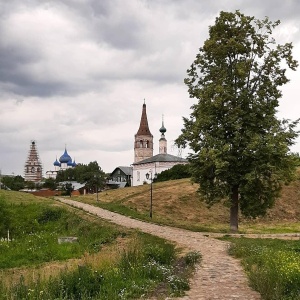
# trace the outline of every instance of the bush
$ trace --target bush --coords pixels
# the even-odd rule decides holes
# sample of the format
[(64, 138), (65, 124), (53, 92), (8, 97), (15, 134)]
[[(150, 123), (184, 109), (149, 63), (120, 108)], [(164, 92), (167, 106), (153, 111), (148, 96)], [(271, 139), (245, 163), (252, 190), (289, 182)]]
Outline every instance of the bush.
[(197, 251), (192, 251), (188, 253), (187, 253), (185, 257), (185, 262), (187, 265), (191, 265), (192, 266), (199, 262), (201, 258), (201, 254)]
[(173, 180), (185, 178), (190, 178), (191, 176), (190, 168), (189, 164), (184, 165), (180, 164), (178, 165), (176, 165), (169, 169), (161, 172), (162, 173), (158, 174), (156, 180), (155, 178), (155, 182), (159, 182), (164, 181)]
[(42, 224), (43, 223), (58, 221), (62, 216), (62, 215), (65, 210), (64, 210), (61, 208), (56, 208), (48, 207), (50, 208), (45, 208), (38, 217), (38, 223)]

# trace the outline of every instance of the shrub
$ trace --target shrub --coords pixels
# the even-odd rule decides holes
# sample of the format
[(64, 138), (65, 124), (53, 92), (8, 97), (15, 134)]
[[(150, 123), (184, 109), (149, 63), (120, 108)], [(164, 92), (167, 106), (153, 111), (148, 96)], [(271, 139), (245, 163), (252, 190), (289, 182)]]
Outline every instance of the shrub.
[(201, 258), (201, 254), (197, 251), (192, 251), (188, 253), (187, 253), (185, 257), (185, 263), (188, 265), (192, 266), (199, 262)]
[(61, 217), (64, 211), (66, 211), (61, 208), (60, 208), (46, 207), (48, 208), (44, 208), (40, 215), (38, 217), (38, 223), (42, 224), (43, 223), (58, 221)]
[(188, 164), (184, 165), (178, 164), (180, 165), (176, 165), (169, 169), (161, 172), (162, 173), (158, 174), (156, 179), (154, 180), (157, 182), (172, 180), (180, 179), (185, 178), (190, 178), (191, 176), (190, 167)]

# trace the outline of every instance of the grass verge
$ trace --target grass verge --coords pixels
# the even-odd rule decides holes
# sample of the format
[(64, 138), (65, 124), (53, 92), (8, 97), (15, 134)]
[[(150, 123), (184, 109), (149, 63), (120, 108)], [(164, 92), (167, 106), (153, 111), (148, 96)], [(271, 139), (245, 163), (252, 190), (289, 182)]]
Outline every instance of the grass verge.
[(250, 281), (250, 285), (261, 294), (263, 299), (268, 300), (300, 300), (300, 240), (295, 241), (271, 239), (255, 239), (239, 238), (241, 239), (225, 238), (232, 242), (231, 246), (228, 253), (240, 259), (241, 259)]
[(117, 258), (109, 262), (95, 265), (91, 264), (84, 264), (79, 266), (74, 270), (66, 270), (62, 272), (58, 276), (45, 281), (39, 279), (27, 285), (22, 277), (18, 283), (8, 288), (0, 287), (0, 299), (37, 299), (41, 300), (48, 299), (130, 299), (154, 297), (158, 299), (163, 299), (168, 296), (179, 296), (183, 295), (185, 291), (189, 289), (188, 278), (193, 269), (194, 265), (199, 261), (200, 255), (194, 252), (186, 254), (184, 257), (178, 257), (178, 253), (173, 244), (169, 243), (162, 239), (145, 234), (139, 233), (136, 239), (125, 250), (119, 251)]

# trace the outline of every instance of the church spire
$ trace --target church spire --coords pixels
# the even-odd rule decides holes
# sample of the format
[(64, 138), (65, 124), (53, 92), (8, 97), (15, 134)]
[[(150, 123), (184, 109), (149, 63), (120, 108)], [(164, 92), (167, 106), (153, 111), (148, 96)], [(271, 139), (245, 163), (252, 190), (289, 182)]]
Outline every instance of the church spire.
[(142, 110), (142, 114), (139, 128), (137, 134), (138, 135), (147, 135), (152, 136), (152, 135), (149, 128), (147, 117), (146, 108), (145, 100), (144, 98), (144, 102)]
[(135, 133), (134, 152), (134, 162), (138, 162), (151, 157), (153, 156), (153, 136), (150, 131), (147, 118), (145, 99), (144, 100), (144, 101), (142, 109), (142, 113), (139, 128), (136, 134)]

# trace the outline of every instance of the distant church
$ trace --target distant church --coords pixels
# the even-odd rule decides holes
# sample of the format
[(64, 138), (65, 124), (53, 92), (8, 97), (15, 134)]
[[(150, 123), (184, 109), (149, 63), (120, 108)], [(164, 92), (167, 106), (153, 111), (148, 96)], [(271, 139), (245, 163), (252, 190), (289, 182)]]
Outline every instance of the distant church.
[(25, 163), (24, 171), (25, 175), (24, 177), (25, 181), (29, 181), (39, 183), (42, 179), (42, 164), (39, 158), (39, 157), (35, 141), (31, 141), (30, 149), (29, 152), (28, 157)]
[(161, 173), (162, 171), (167, 170), (178, 164), (186, 164), (189, 162), (185, 159), (177, 156), (171, 155), (167, 153), (167, 141), (165, 135), (166, 131), (167, 131), (164, 125), (164, 120), (162, 120), (162, 125), (159, 130), (161, 134), (159, 141), (159, 154), (153, 156), (153, 136), (150, 131), (148, 123), (146, 108), (146, 104), (144, 102), (142, 109), (142, 114), (139, 128), (136, 134), (134, 140), (134, 162), (132, 165), (133, 169), (132, 178), (132, 185), (135, 186), (141, 185), (145, 182), (150, 183), (150, 179), (145, 178), (147, 173), (152, 173), (152, 179), (157, 174)]
[(77, 165), (74, 158), (73, 162), (72, 159), (70, 155), (68, 153), (66, 147), (65, 150), (61, 157), (60, 157), (58, 162), (57, 157), (53, 164), (54, 168), (54, 170), (47, 171), (46, 174), (46, 178), (56, 178), (57, 174), (60, 170), (65, 170), (69, 168), (73, 168)]

